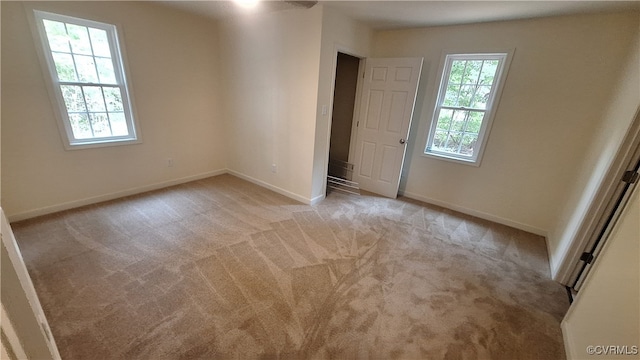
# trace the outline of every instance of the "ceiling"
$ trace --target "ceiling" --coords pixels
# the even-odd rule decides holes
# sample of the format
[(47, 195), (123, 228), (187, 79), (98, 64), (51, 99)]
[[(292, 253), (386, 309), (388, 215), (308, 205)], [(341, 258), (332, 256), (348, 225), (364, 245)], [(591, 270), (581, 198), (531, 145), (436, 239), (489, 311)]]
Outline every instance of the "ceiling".
[[(331, 1), (318, 1), (325, 6), (333, 7), (348, 15), (365, 23), (375, 29), (387, 29), (415, 27), (449, 25), (533, 18), (562, 15), (640, 10), (640, 0), (629, 1), (471, 1)], [(164, 0), (157, 3), (216, 19), (221, 19), (241, 15), (249, 11), (258, 12), (269, 12), (302, 7), (283, 1), (266, 1), (261, 3), (254, 9), (249, 10), (241, 8), (231, 1), (170, 1)]]

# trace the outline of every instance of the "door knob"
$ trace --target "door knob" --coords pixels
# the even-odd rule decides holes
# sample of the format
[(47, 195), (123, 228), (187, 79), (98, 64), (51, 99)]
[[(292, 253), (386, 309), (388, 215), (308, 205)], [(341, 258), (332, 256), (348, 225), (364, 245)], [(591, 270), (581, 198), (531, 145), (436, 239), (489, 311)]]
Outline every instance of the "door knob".
[(405, 142), (405, 139), (400, 139), (399, 142), (401, 144), (405, 144), (406, 140)]

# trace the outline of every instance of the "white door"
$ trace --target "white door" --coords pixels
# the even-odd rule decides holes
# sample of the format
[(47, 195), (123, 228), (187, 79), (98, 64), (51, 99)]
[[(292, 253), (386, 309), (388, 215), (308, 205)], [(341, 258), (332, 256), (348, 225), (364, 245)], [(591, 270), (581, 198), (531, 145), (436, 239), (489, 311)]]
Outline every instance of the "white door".
[(422, 64), (422, 58), (383, 58), (381, 59), (366, 59), (357, 124), (357, 135), (354, 166), (354, 181), (358, 182), (361, 189), (396, 199), (406, 148), (406, 141), (408, 137)]

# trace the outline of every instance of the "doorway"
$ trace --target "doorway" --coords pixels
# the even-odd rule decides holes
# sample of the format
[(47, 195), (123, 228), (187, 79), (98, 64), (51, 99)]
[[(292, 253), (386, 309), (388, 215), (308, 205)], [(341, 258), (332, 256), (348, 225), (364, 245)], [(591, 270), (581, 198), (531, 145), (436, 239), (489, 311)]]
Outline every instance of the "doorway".
[[(413, 115), (423, 58), (373, 58), (361, 59), (336, 51), (336, 75), (334, 85), (333, 110), (329, 140), (327, 179), (327, 191), (334, 189), (359, 194), (359, 189), (396, 199), (406, 150), (406, 144)], [(358, 66), (355, 72), (357, 60)]]
[(359, 194), (358, 184), (353, 182), (353, 173), (354, 165), (350, 161), (351, 150), (353, 142), (351, 138), (355, 135), (353, 123), (357, 92), (360, 64), (361, 59), (338, 51), (337, 56), (331, 126), (329, 152), (329, 161), (327, 181), (327, 191), (336, 190)]

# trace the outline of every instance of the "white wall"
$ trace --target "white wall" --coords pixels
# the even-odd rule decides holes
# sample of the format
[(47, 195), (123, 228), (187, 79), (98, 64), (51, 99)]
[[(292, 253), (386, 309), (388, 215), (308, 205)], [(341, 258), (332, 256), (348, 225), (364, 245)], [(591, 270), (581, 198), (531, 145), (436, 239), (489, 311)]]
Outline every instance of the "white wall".
[[(318, 200), (323, 198), (325, 194), (326, 176), (328, 156), (333, 90), (337, 51), (360, 57), (369, 57), (372, 44), (372, 29), (338, 12), (329, 6), (325, 6), (322, 21), (322, 45), (320, 57), (320, 67), (318, 89), (318, 107), (315, 122), (315, 141), (313, 161), (313, 172), (312, 199)], [(327, 105), (327, 115), (322, 115), (321, 110), (323, 105)]]
[[(548, 239), (550, 262), (552, 274), (556, 280), (563, 281), (560, 277), (565, 275), (559, 271), (564, 269), (562, 265), (573, 243), (589, 207), (604, 179), (603, 178), (612, 164), (624, 137), (634, 118), (635, 114), (640, 108), (640, 27), (637, 14), (634, 28), (630, 28), (628, 35), (633, 41), (629, 53), (621, 57), (622, 63), (620, 67), (622, 71), (617, 79), (615, 91), (601, 118), (596, 130), (596, 136), (592, 140), (589, 148), (569, 191), (569, 196), (562, 210), (557, 216), (557, 220), (549, 233)], [(566, 269), (573, 270), (573, 264)], [(573, 249), (579, 251), (583, 249)]]
[[(229, 141), (226, 152), (228, 167), (231, 172), (304, 202), (309, 202), (311, 194), (311, 176), (313, 161), (313, 145), (318, 87), (322, 17), (322, 6), (316, 6), (310, 9), (297, 9), (266, 13), (247, 14), (221, 23), (220, 46), (221, 65), (224, 76), (224, 94), (226, 129), (225, 136)], [(276, 164), (277, 172), (272, 172), (272, 164)]]
[(615, 356), (598, 353), (591, 357), (587, 352), (587, 346), (608, 345), (629, 346), (626, 351), (633, 352), (632, 346), (640, 347), (640, 244), (637, 237), (640, 232), (640, 193), (637, 188), (615, 227), (601, 254), (596, 261), (576, 299), (570, 308), (562, 323), (567, 359), (587, 359), (591, 358), (622, 359), (639, 358), (638, 351), (632, 356), (627, 355)]
[[(400, 186), (405, 195), (438, 204), (536, 233), (545, 234), (553, 227), (579, 172), (580, 167), (600, 126), (603, 113), (609, 103), (637, 25), (637, 14), (627, 14), (571, 16), (469, 25), (376, 32), (374, 36), (374, 57), (421, 56), (425, 59), (405, 168), (405, 177)], [(422, 156), (436, 96), (440, 58), (444, 48), (459, 51), (487, 51), (515, 47), (515, 53), (481, 164), (477, 167)]]
[[(218, 106), (218, 96), (217, 31), (211, 20), (143, 2), (26, 2), (2, 2), (2, 174), (2, 204), (9, 219), (14, 220), (131, 192), (209, 174), (225, 168), (226, 139)], [(142, 133), (143, 144), (68, 151), (64, 149), (55, 120), (53, 107), (45, 87), (45, 79), (36, 52), (36, 43), (26, 20), (31, 8), (77, 16), (118, 25), (123, 35), (121, 41), (126, 51), (135, 109)], [(165, 160), (172, 157), (175, 166), (168, 168)]]

